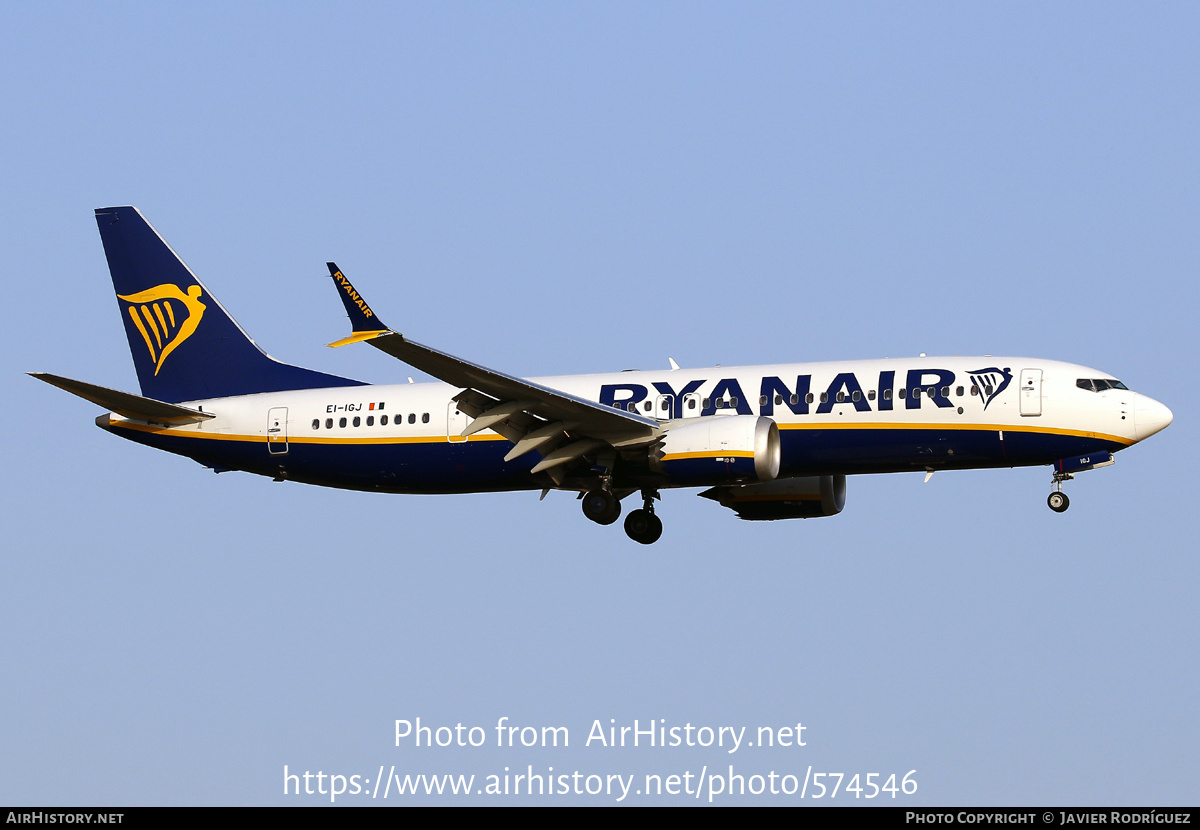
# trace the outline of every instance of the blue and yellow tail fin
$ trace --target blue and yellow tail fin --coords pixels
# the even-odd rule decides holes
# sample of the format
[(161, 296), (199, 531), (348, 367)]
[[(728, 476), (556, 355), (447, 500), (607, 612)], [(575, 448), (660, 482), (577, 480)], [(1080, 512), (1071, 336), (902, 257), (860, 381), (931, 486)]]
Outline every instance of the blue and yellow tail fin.
[(162, 401), (173, 402), (298, 389), (356, 386), (362, 382), (284, 364), (265, 354), (230, 316), (134, 206), (96, 209), (96, 217), (143, 396)]

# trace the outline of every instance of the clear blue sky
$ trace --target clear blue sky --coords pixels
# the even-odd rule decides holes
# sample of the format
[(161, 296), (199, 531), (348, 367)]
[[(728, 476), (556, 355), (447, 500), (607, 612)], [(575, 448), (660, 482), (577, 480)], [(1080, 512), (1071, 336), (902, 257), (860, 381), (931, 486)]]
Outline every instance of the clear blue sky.
[[(917, 772), (918, 793), (887, 804), (1195, 804), (1200, 732), (1195, 504), (1200, 158), (1200, 12), (1194, 4), (296, 4), (7, 4), (0, 10), (6, 263), (0, 381), (5, 409), (0, 625), (0, 804), (322, 804), (282, 796), (283, 768), (375, 777), (380, 764), (413, 773), (534, 771), (668, 774), (734, 765), (737, 772)], [(1047, 510), (1048, 469), (851, 478), (845, 513), (819, 520), (749, 524), (687, 490), (664, 494), (665, 537), (649, 550), (585, 520), (569, 494), (383, 497), (224, 474), (111, 437), (92, 426), (98, 409), (22, 375), (37, 369), (138, 391), (91, 210), (136, 204), (264, 348), (286, 361), (382, 383), (416, 373), (369, 348), (324, 349), (346, 326), (323, 265), (334, 258), (389, 323), (423, 341), (508, 372), (529, 375), (682, 366), (939, 354), (1024, 354), (1094, 365), (1173, 408), (1174, 426), (1069, 485), (1070, 512)], [(805, 723), (807, 747), (783, 750), (599, 749), (582, 745), (593, 720), (758, 727)], [(518, 725), (567, 725), (573, 746), (546, 750), (394, 748), (394, 719), (491, 727), (503, 715)]]

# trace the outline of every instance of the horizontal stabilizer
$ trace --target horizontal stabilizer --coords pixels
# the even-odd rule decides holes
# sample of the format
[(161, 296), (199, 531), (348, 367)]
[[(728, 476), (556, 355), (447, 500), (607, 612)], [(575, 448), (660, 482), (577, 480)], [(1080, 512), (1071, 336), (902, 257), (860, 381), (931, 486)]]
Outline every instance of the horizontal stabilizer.
[(47, 373), (28, 373), (33, 377), (96, 404), (125, 417), (141, 420), (175, 425), (199, 422), (213, 418), (214, 414), (200, 411), (100, 386)]

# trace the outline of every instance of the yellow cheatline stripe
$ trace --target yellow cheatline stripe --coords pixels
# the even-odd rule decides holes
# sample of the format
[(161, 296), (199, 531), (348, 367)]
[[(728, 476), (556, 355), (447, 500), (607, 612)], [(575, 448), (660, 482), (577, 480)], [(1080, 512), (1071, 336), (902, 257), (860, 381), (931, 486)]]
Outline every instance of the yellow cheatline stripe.
[(778, 423), (780, 429), (810, 430), (833, 429), (921, 430), (959, 430), (1001, 432), (1018, 432), (1074, 436), (1106, 440), (1130, 446), (1136, 441), (1125, 437), (1103, 433), (1033, 425), (989, 424), (870, 422), (850, 423), (816, 422), (817, 423)]
[(724, 451), (711, 451), (679, 453), (667, 454), (663, 456), (662, 461), (669, 461), (685, 459), (708, 458), (743, 457), (754, 458), (754, 451), (740, 451), (726, 450)]
[[(924, 425), (891, 423), (887, 424), (779, 424), (783, 429), (945, 429), (1017, 432), (1064, 435), (1105, 440), (1129, 446), (1136, 442), (1128, 438), (1100, 433), (1044, 427), (1001, 425)], [(264, 441), (266, 436), (208, 432), (202, 430), (173, 427), (157, 427), (109, 418), (110, 426), (153, 433), (211, 440)], [(433, 436), (383, 436), (336, 438), (332, 437), (288, 437), (289, 442), (319, 444), (393, 444), (416, 443), (464, 443), (460, 440), (448, 442), (445, 435)], [(663, 457), (664, 461), (692, 458), (755, 457), (752, 451), (723, 451), (669, 454)], [(502, 435), (480, 433), (468, 437), (467, 441), (507, 441)]]
[[(291, 443), (344, 445), (375, 444), (465, 443), (461, 440), (448, 442), (446, 436), (394, 436), (351, 438), (283, 437), (207, 432), (200, 430), (171, 427), (159, 427), (109, 418), (109, 425), (115, 428), (120, 428), (155, 434), (196, 439), (253, 442), (287, 441)], [(471, 442), (494, 441), (506, 441), (501, 435), (491, 434), (489, 435), (472, 435), (467, 440)]]
[(327, 344), (328, 347), (338, 347), (375, 338), (389, 333), (388, 329), (373, 331), (357, 332), (347, 337), (331, 343)]
[[(465, 443), (462, 439), (457, 436), (455, 441), (448, 441), (445, 435), (439, 436), (386, 437), (352, 438), (322, 438), (306, 437), (288, 438), (291, 443), (322, 444), (397, 444), (420, 443), (448, 443), (452, 444)], [(506, 440), (502, 436), (494, 434), (490, 435), (472, 435), (466, 439), (471, 442)]]
[(150, 353), (152, 362), (157, 362), (156, 350), (154, 345), (151, 341), (150, 337), (139, 317), (136, 306), (128, 306), (128, 311), (132, 321), (144, 339)]

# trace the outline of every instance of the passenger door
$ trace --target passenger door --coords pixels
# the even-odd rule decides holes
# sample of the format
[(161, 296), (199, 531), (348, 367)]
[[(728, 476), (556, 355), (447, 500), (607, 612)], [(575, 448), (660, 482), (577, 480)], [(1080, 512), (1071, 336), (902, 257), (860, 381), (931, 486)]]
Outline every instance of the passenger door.
[(1022, 369), (1020, 377), (1020, 416), (1041, 416), (1042, 376), (1042, 369)]
[(267, 423), (267, 441), (270, 454), (284, 454), (288, 453), (287, 428), (287, 407), (277, 407), (269, 409)]

